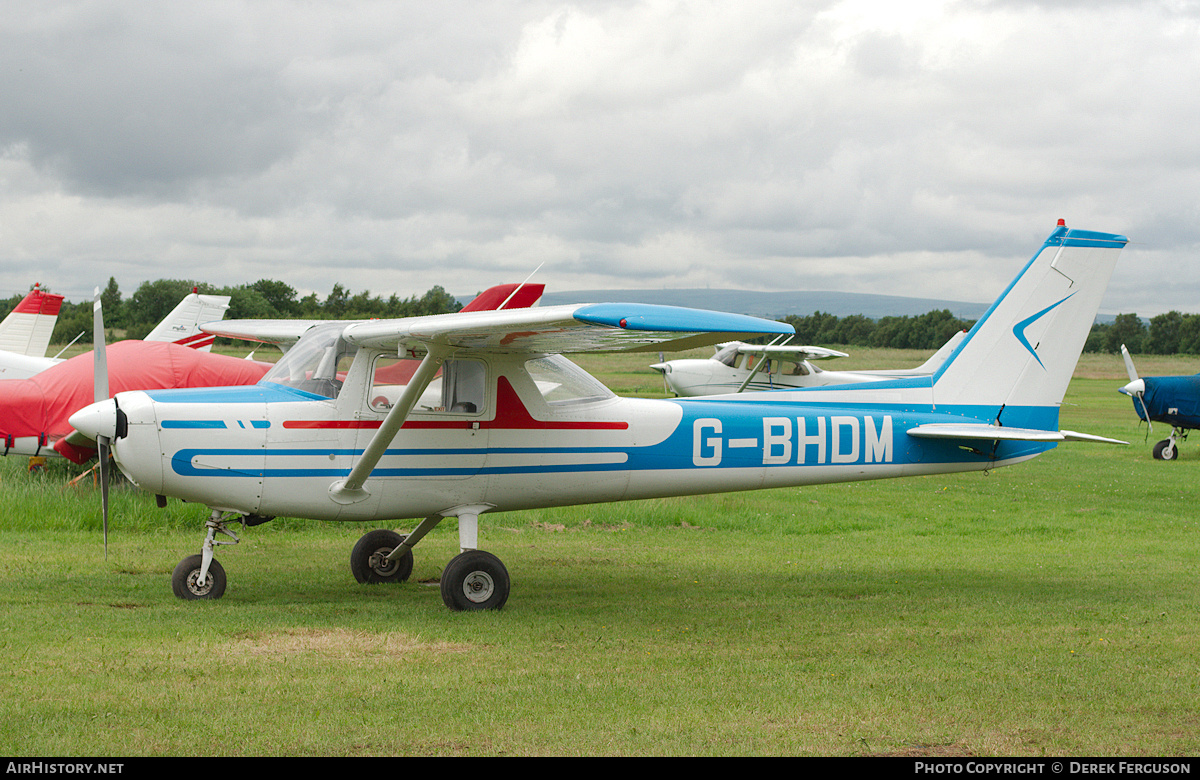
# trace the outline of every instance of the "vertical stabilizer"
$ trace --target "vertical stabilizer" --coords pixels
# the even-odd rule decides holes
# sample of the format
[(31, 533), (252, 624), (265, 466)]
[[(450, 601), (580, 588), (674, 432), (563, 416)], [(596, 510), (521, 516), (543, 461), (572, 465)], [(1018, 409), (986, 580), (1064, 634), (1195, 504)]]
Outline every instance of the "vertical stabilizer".
[(0, 350), (32, 357), (44, 357), (59, 314), (64, 296), (43, 291), (38, 283), (33, 288), (17, 306), (0, 323)]
[(1021, 410), (1031, 407), (1054, 409), (1053, 419), (1032, 415), (1045, 424), (1053, 423), (1108, 284), (1118, 255), (1129, 239), (1120, 235), (1067, 229), (1062, 222), (1008, 288), (975, 325), (934, 378), (934, 400), (937, 405), (951, 404), (979, 406), (998, 416), (1003, 408), (1006, 414), (997, 421), (1002, 425), (1036, 426), (1037, 422)]
[(215, 337), (200, 331), (200, 324), (222, 320), (230, 302), (230, 296), (199, 295), (194, 288), (192, 293), (186, 296), (166, 318), (155, 327), (145, 339), (147, 341), (167, 341), (194, 348), (203, 351), (210, 351)]

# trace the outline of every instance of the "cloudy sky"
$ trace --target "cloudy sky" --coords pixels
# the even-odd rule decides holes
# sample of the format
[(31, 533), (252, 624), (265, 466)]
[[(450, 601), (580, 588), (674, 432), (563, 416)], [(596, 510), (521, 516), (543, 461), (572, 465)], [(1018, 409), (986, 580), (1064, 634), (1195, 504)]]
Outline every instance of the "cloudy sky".
[(1063, 217), (1069, 226), (1130, 236), (1103, 308), (1110, 313), (1200, 312), (1200, 3), (1195, 0), (904, 0), (605, 1), (206, 0), (198, 3), (8, 0), (0, 24), (0, 295), (9, 296), (38, 281), (79, 301), (114, 275), (127, 295), (146, 279), (195, 278), (222, 286), (275, 278), (324, 297), (338, 281), (352, 291), (406, 297), (439, 285), (460, 296), (536, 273), (552, 289), (725, 287), (758, 290), (840, 290), (989, 302)]

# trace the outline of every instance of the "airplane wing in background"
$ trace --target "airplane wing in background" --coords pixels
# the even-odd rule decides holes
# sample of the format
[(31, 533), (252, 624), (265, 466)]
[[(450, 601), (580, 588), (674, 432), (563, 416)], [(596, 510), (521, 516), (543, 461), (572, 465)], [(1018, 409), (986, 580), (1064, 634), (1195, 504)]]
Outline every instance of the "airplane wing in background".
[(819, 360), (848, 357), (848, 353), (816, 346), (786, 345), (759, 345), (743, 344), (738, 346), (738, 353), (765, 356), (771, 359), (778, 359), (796, 362), (807, 360)]

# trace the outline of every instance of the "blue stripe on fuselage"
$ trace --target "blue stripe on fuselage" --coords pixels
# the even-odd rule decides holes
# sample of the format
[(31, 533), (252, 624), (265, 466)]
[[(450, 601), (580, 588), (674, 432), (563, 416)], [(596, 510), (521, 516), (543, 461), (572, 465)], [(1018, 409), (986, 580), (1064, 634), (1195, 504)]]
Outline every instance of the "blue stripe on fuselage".
[[(957, 407), (955, 412), (883, 407), (869, 404), (824, 407), (758, 401), (681, 399), (673, 401), (683, 409), (682, 420), (666, 440), (654, 445), (623, 447), (540, 447), (469, 449), (389, 448), (384, 457), (436, 455), (484, 456), (480, 467), (377, 467), (372, 477), (445, 477), (479, 474), (534, 474), (734, 468), (758, 469), (802, 466), (815, 467), (899, 465), (918, 463), (971, 464), (1031, 456), (1053, 448), (1054, 443), (1013, 441), (916, 439), (905, 432), (916, 425), (953, 422), (993, 423), (998, 410), (991, 407)], [(349, 467), (298, 468), (285, 466), (286, 459), (302, 456), (361, 456), (361, 449), (308, 448), (271, 449), (188, 448), (177, 451), (171, 459), (171, 470), (182, 476), (312, 477), (339, 478), (349, 474)], [(545, 455), (579, 454), (618, 455), (614, 462), (519, 465), (487, 464), (487, 456), (508, 454)], [(1057, 430), (1058, 408), (1013, 407), (1004, 409), (1002, 422), (1012, 427)], [(201, 456), (266, 458), (262, 469), (235, 470), (193, 467), (193, 459)]]

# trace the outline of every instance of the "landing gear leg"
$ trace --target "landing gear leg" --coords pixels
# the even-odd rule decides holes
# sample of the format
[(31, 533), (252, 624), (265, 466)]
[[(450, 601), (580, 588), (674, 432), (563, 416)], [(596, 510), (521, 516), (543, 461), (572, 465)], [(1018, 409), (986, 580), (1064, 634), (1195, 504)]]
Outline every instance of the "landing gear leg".
[(1174, 428), (1169, 438), (1158, 442), (1153, 449), (1153, 457), (1157, 459), (1169, 461), (1177, 459), (1179, 456), (1178, 443), (1186, 438), (1186, 432), (1178, 428)]
[[(187, 600), (208, 600), (220, 598), (224, 593), (226, 586), (226, 576), (223, 568), (214, 557), (214, 547), (220, 545), (230, 545), (239, 543), (239, 539), (228, 527), (228, 522), (239, 515), (214, 509), (206, 523), (207, 533), (201, 554), (187, 557), (175, 568), (172, 577), (172, 588), (177, 597)], [(221, 540), (217, 538), (217, 534), (223, 534), (231, 537), (232, 541)]]
[(457, 611), (498, 610), (503, 607), (509, 595), (511, 582), (506, 567), (495, 555), (476, 549), (479, 508), (472, 507), (458, 511), (460, 546), (461, 551), (443, 570), (440, 587), (442, 598), (447, 607)]

